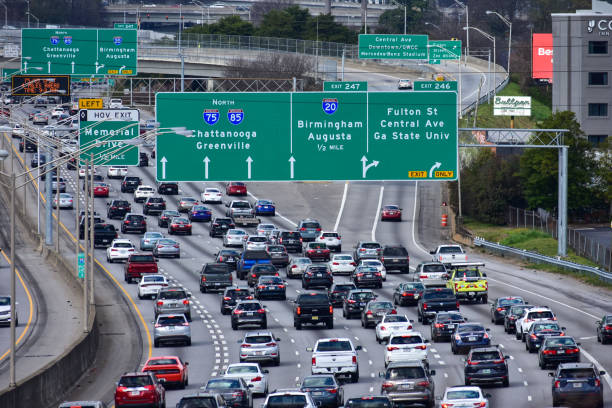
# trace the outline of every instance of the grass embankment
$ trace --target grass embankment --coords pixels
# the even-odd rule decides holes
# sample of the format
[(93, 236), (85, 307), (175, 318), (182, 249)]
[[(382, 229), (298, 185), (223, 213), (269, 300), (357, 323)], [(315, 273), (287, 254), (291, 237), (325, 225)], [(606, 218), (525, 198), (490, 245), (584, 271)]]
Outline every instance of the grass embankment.
[[(544, 104), (532, 98), (531, 108), (532, 114), (530, 117), (515, 116), (514, 128), (528, 128), (533, 129), (538, 127), (537, 122), (542, 121), (551, 116), (552, 112), (551, 107)], [(493, 97), (490, 104), (486, 103), (479, 105), (476, 127), (483, 128), (510, 128), (510, 116), (493, 116)], [(500, 96), (527, 96), (521, 90), (519, 85), (515, 82), (510, 82), (504, 89), (497, 94)], [(474, 124), (473, 119), (474, 110), (469, 115), (460, 120), (459, 127), (473, 127)], [(484, 88), (480, 94), (485, 94)]]
[[(520, 249), (536, 252), (546, 256), (554, 257), (557, 256), (557, 251), (558, 241), (548, 234), (540, 231), (521, 228), (515, 228), (488, 224), (473, 220), (466, 217), (464, 220), (464, 227), (471, 231), (474, 236), (481, 237), (488, 241), (494, 242)], [(568, 270), (547, 264), (539, 264), (525, 263), (525, 267), (547, 271), (575, 277), (581, 281), (595, 286), (606, 287), (612, 289), (612, 285), (602, 281), (592, 275), (582, 274), (572, 270)], [(599, 266), (591, 261), (583, 257), (579, 256), (570, 248), (568, 248), (568, 254), (565, 260), (593, 267)]]

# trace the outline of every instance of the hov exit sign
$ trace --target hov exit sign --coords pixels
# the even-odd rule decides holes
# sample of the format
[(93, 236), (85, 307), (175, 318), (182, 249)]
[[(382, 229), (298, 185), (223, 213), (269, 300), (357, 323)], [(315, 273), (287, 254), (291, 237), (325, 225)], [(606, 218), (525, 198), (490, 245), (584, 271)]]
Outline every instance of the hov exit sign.
[(159, 134), (156, 140), (157, 181), (226, 181), (235, 179), (260, 181), (325, 180), (452, 180), (457, 178), (457, 92), (301, 92), (294, 93), (156, 93), (156, 121), (164, 128), (183, 126), (194, 133), (189, 137), (173, 133)]

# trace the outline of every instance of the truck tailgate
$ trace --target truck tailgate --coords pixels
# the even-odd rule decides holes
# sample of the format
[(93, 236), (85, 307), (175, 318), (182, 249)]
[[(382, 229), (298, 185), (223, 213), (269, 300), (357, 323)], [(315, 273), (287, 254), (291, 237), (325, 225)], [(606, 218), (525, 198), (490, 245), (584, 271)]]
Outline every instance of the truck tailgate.
[(345, 366), (349, 366), (353, 365), (353, 359), (354, 353), (349, 351), (346, 352), (331, 352), (317, 353), (313, 354), (313, 358), (315, 358), (316, 365), (314, 366), (322, 368), (334, 367)]

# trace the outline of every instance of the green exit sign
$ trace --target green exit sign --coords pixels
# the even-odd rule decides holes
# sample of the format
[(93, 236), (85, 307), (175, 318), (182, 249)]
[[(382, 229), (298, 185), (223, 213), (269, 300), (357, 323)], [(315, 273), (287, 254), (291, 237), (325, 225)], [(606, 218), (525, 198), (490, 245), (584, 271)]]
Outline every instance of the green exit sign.
[(457, 91), (458, 89), (456, 81), (415, 81), (413, 87), (414, 91)]
[(81, 252), (79, 252), (77, 256), (78, 264), (78, 278), (79, 278), (83, 279), (85, 275), (85, 254)]
[(117, 29), (138, 29), (138, 27), (137, 23), (114, 23), (114, 28)]
[(323, 91), (344, 91), (346, 92), (351, 91), (367, 91), (367, 81), (345, 81), (347, 82), (339, 81), (327, 81), (329, 82), (324, 82), (324, 86)]

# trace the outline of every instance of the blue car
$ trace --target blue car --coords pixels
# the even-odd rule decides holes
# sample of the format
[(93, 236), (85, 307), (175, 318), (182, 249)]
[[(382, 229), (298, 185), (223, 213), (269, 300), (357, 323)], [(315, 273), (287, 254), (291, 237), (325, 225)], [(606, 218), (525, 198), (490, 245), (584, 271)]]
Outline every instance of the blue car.
[(456, 327), (451, 338), (451, 349), (454, 355), (455, 354), (466, 351), (473, 347), (483, 347), (490, 346), (490, 337), (488, 333), (490, 329), (486, 328), (480, 323), (459, 323)]
[(188, 216), (189, 220), (193, 222), (210, 221), (212, 216), (212, 211), (208, 208), (202, 205), (194, 205), (190, 211), (189, 210)]
[(255, 213), (255, 215), (269, 215), (274, 216), (275, 214), (275, 203), (269, 200), (261, 199), (254, 202), (253, 206)]

